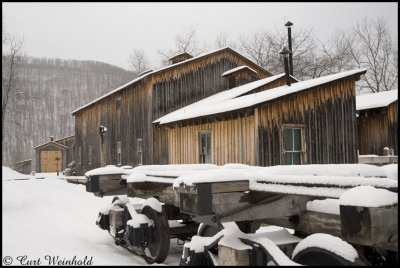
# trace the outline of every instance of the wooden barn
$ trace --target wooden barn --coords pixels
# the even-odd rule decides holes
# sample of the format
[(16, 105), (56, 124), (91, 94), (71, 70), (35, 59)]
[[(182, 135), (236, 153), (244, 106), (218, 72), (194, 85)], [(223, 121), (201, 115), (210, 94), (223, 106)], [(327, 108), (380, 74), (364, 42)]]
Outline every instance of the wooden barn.
[[(166, 164), (170, 163), (167, 129), (151, 123), (155, 120), (180, 108), (217, 93), (244, 84), (272, 76), (272, 74), (231, 48), (224, 48), (195, 57), (185, 53), (175, 56), (169, 60), (173, 64), (157, 70), (145, 72), (134, 80), (83, 106), (72, 112), (75, 117), (75, 125), (76, 147), (75, 154), (77, 174), (81, 175), (91, 169), (111, 164), (117, 165)], [(283, 75), (273, 83), (284, 83)]]
[(220, 165), (228, 163), (241, 163), (251, 165), (268, 166), (286, 164), (318, 164), (341, 163), (357, 163), (357, 142), (355, 88), (355, 81), (359, 80), (360, 75), (367, 73), (365, 69), (358, 69), (283, 86), (275, 85), (271, 87), (271, 77), (252, 82), (212, 96), (161, 117), (154, 123), (168, 129), (168, 158), (170, 164), (209, 163)]
[(36, 165), (36, 172), (61, 172), (66, 168), (68, 164), (72, 162), (74, 158), (75, 138), (76, 136), (73, 135), (56, 140), (52, 136), (49, 142), (40, 145), (35, 147)]
[(387, 147), (394, 150), (394, 154), (398, 155), (398, 89), (394, 90), (357, 96), (356, 100), (357, 106), (358, 147), (360, 155), (368, 155), (372, 154), (377, 155), (383, 155), (383, 149)]

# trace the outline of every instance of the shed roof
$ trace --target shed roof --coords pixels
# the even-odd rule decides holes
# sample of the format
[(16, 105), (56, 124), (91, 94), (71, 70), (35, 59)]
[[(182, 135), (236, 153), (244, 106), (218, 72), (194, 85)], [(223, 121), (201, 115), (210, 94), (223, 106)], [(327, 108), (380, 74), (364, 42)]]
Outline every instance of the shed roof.
[(145, 78), (160, 72), (174, 68), (205, 57), (208, 56), (225, 51), (231, 51), (243, 58), (244, 58), (252, 62), (259, 67), (259, 68), (272, 75), (272, 73), (252, 61), (235, 50), (229, 47), (225, 47), (225, 48), (218, 49), (210, 52), (201, 54), (197, 56), (177, 63), (146, 73), (139, 77), (138, 77), (131, 81), (119, 87), (100, 97), (73, 111), (70, 113), (73, 115), (80, 111), (101, 100), (126, 88), (131, 85), (140, 81)]
[(36, 149), (40, 147), (42, 147), (49, 144), (53, 144), (62, 148), (63, 148), (67, 149), (68, 147), (53, 141), (52, 141), (45, 143), (37, 146), (33, 148)]
[(394, 102), (398, 100), (398, 89), (394, 89), (396, 90), (385, 91), (376, 93), (361, 95), (356, 96), (356, 111), (384, 107), (385, 107)]
[[(287, 95), (313, 88), (324, 84), (355, 75), (366, 74), (366, 69), (357, 69), (340, 73), (303, 81), (288, 86), (286, 85), (256, 93), (238, 97), (243, 94), (233, 94), (232, 92), (238, 91), (244, 88), (249, 91), (257, 88), (265, 84), (271, 77), (263, 79), (226, 91), (219, 93), (173, 112), (162, 117), (153, 122), (163, 124), (184, 120), (195, 118), (237, 110), (254, 106), (258, 104), (265, 103)], [(226, 93), (221, 98), (217, 97), (222, 93)], [(285, 74), (281, 74), (273, 77), (280, 77)]]

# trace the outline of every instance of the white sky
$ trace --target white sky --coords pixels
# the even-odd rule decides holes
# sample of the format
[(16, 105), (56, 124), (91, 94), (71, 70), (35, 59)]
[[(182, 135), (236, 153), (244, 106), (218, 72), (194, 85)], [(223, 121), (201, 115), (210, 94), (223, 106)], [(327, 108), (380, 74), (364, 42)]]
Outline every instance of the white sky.
[(143, 49), (154, 65), (158, 65), (160, 57), (156, 50), (161, 49), (165, 50), (173, 48), (176, 34), (191, 26), (197, 27), (197, 38), (212, 48), (216, 37), (220, 32), (224, 32), (235, 41), (240, 34), (252, 33), (261, 29), (273, 30), (279, 27), (284, 27), (284, 23), (289, 20), (295, 23), (292, 32), (296, 31), (296, 27), (308, 28), (312, 27), (317, 38), (324, 40), (330, 37), (336, 28), (347, 28), (366, 17), (373, 19), (385, 17), (396, 39), (398, 38), (398, 3), (371, 3), (366, 3), (2, 3), (4, 30), (24, 39), (24, 46), (26, 54), (37, 57), (46, 57), (83, 60), (94, 60), (109, 63), (127, 69), (129, 54), (135, 49)]

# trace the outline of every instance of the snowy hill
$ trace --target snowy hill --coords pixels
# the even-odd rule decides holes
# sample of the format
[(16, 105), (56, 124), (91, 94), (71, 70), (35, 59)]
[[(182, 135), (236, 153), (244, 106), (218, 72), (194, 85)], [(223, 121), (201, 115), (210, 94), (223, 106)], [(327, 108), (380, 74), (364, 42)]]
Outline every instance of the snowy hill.
[(9, 105), (11, 108), (4, 123), (3, 165), (11, 166), (16, 161), (32, 158), (33, 147), (48, 141), (52, 135), (57, 139), (74, 134), (74, 122), (70, 112), (79, 107), (103, 95), (116, 87), (134, 79), (136, 75), (116, 66), (100, 62), (40, 58), (26, 57), (18, 67), (18, 91), (22, 94), (17, 94)]

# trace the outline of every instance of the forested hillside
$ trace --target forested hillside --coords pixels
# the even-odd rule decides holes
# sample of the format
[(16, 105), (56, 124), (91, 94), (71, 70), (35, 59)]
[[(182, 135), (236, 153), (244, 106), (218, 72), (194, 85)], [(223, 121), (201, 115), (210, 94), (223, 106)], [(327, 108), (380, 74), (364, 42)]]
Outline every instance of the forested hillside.
[(16, 161), (33, 158), (34, 147), (50, 140), (50, 135), (57, 139), (74, 134), (74, 119), (71, 115), (71, 111), (93, 100), (119, 86), (135, 78), (136, 75), (121, 68), (101, 62), (70, 60), (24, 57), (17, 66), (18, 78), (18, 89), (9, 104), (9, 108), (4, 123), (3, 161), (3, 165), (10, 165)]

